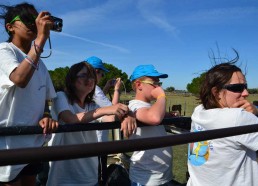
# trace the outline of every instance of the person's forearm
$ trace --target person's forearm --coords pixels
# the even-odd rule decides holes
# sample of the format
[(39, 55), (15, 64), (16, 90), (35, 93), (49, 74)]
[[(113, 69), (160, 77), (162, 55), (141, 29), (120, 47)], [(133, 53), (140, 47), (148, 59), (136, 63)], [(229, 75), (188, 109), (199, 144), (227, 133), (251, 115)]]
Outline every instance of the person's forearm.
[(103, 115), (102, 122), (112, 122), (117, 120), (115, 116), (116, 115), (108, 115), (110, 116), (106, 115), (104, 117)]
[(166, 101), (164, 96), (163, 98), (161, 98), (157, 99), (157, 100), (151, 107), (148, 112), (148, 117), (152, 118), (153, 124), (159, 124), (164, 118), (166, 111)]
[(119, 89), (116, 89), (115, 88), (113, 97), (112, 102), (113, 106), (114, 105), (118, 103), (119, 103), (120, 96), (120, 92)]
[(100, 108), (99, 108), (94, 111), (91, 119), (94, 120), (103, 116), (102, 121), (103, 122), (110, 122), (115, 121), (115, 115), (107, 115), (112, 113), (109, 113), (109, 107), (102, 107)]
[(105, 115), (109, 115), (110, 114), (109, 111), (109, 107), (100, 107), (102, 108), (98, 108), (94, 110), (87, 112), (85, 112), (83, 117), (82, 117), (80, 121), (85, 123), (90, 122), (99, 118)]

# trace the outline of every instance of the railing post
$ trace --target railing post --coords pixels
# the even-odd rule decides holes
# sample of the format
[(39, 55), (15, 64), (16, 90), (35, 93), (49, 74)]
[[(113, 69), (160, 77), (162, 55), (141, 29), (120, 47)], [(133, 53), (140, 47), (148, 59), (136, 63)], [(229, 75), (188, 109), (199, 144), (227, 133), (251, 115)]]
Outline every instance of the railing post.
[(120, 129), (114, 129), (114, 140), (121, 140), (122, 138), (121, 139), (121, 134)]

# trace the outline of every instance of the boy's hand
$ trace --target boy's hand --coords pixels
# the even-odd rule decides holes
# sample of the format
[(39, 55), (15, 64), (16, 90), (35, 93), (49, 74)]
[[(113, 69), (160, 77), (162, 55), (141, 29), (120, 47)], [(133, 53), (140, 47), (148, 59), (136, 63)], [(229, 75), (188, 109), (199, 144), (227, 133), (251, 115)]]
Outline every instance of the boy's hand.
[(124, 137), (128, 138), (129, 137), (134, 133), (136, 132), (137, 127), (136, 118), (134, 116), (128, 115), (123, 119), (123, 120), (121, 124), (121, 131), (123, 131), (123, 133)]
[(115, 90), (119, 90), (121, 86), (121, 78), (117, 78), (115, 81), (114, 88)]
[(157, 87), (151, 91), (151, 96), (152, 94), (153, 98), (157, 99), (158, 97), (158, 96), (162, 95), (166, 95), (165, 94), (164, 90), (160, 87)]
[(58, 122), (54, 120), (53, 119), (48, 117), (46, 117), (42, 118), (39, 122), (39, 125), (43, 128), (43, 132), (44, 134), (48, 134), (54, 132), (58, 127)]
[(247, 100), (242, 100), (238, 101), (235, 103), (233, 105), (234, 108), (242, 108), (249, 112), (250, 112), (256, 115), (258, 114), (258, 111), (255, 105), (254, 105)]

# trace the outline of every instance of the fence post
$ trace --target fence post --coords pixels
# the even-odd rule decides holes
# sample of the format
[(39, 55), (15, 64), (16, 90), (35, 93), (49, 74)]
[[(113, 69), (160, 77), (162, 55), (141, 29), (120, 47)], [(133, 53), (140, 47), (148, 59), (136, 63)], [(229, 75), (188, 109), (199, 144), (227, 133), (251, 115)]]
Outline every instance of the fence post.
[(114, 129), (114, 140), (121, 140), (121, 133), (120, 129)]

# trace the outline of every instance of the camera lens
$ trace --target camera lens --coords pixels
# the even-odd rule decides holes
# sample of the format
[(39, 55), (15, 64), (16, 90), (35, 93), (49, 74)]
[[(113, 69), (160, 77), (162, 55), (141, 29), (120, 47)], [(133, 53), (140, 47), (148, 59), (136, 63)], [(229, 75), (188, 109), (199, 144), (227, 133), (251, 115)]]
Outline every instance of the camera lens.
[(59, 28), (62, 28), (63, 24), (60, 22), (56, 22), (56, 26)]
[(54, 23), (53, 26), (52, 30), (57, 32), (61, 32), (62, 30), (63, 24), (63, 20), (59, 18), (52, 16), (50, 17), (52, 18)]

